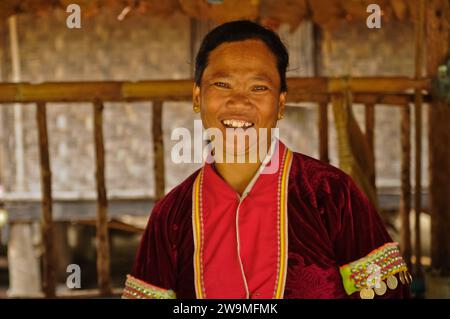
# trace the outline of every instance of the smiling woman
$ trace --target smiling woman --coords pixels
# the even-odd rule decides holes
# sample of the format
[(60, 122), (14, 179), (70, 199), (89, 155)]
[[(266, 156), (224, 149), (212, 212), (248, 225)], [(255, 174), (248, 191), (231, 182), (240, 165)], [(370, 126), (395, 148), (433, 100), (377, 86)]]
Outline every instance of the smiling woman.
[[(240, 151), (249, 152), (253, 142), (259, 146), (266, 143), (265, 157), (255, 162), (209, 162), (174, 189), (155, 205), (125, 288), (124, 297), (159, 298), (373, 298), (375, 294), (387, 298), (407, 297), (410, 278), (396, 243), (392, 243), (377, 212), (349, 176), (332, 166), (291, 150), (271, 132), (279, 120), (283, 118), (287, 91), (285, 74), (288, 63), (288, 53), (277, 34), (251, 21), (235, 21), (218, 26), (205, 37), (196, 59), (195, 84), (193, 88), (194, 111), (200, 114), (204, 128), (221, 130), (226, 153), (237, 157), (236, 139), (243, 134), (247, 139), (247, 145)], [(248, 139), (250, 130), (255, 130), (256, 140)]]
[[(260, 40), (250, 39), (241, 41), (224, 43), (213, 50), (209, 56), (208, 65), (204, 71), (200, 83), (194, 85), (194, 105), (201, 105), (201, 117), (205, 128), (217, 127), (223, 131), (226, 141), (224, 151), (231, 154), (236, 150), (235, 145), (240, 133), (245, 134), (243, 130), (236, 132), (232, 129), (247, 126), (256, 133), (257, 139), (249, 140), (247, 151), (257, 145), (257, 140), (262, 139), (259, 135), (261, 128), (271, 128), (276, 126), (277, 119), (283, 114), (286, 92), (281, 90), (281, 77), (277, 71), (277, 64), (276, 57), (266, 45)], [(241, 166), (239, 179), (235, 174), (228, 174), (230, 167), (234, 173), (238, 166), (221, 165), (224, 163), (217, 163), (216, 167), (219, 172), (241, 194), (262, 162)], [(264, 138), (268, 143), (271, 139), (270, 130), (268, 136)], [(243, 173), (246, 179), (241, 178)], [(228, 134), (234, 134), (230, 138)]]

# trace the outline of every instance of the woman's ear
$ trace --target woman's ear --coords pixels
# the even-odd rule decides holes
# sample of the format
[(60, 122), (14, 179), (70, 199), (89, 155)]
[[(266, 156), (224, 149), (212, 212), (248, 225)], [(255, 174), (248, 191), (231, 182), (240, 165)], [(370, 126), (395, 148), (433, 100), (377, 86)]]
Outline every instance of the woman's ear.
[(285, 111), (285, 107), (286, 99), (287, 92), (281, 92), (279, 97), (278, 112), (278, 118), (279, 120), (283, 118), (284, 118)]
[(200, 87), (195, 84), (194, 82), (193, 88), (193, 92), (192, 97), (193, 95), (193, 109), (195, 113), (199, 113), (200, 111), (200, 106), (201, 96)]
[(196, 84), (194, 82), (193, 89), (193, 104), (196, 105), (200, 105), (200, 87)]

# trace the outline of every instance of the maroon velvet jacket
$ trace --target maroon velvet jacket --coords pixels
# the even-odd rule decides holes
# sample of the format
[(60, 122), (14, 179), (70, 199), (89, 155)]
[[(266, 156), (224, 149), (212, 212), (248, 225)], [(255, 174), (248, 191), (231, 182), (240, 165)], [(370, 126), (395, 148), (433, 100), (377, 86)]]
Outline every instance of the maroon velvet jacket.
[[(392, 241), (379, 216), (364, 194), (360, 191), (350, 177), (337, 168), (302, 154), (294, 153), (289, 179), (288, 202), (288, 270), (284, 298), (348, 298), (342, 284), (339, 267), (365, 256), (385, 243)], [(192, 224), (192, 188), (198, 170), (156, 203), (137, 254), (131, 274), (139, 279), (165, 289), (173, 289), (179, 298), (195, 298), (193, 259), (194, 248)], [(409, 296), (409, 288), (399, 282), (395, 290), (388, 290), (384, 296), (375, 298), (400, 298)], [(354, 293), (349, 298), (359, 298), (359, 293)]]

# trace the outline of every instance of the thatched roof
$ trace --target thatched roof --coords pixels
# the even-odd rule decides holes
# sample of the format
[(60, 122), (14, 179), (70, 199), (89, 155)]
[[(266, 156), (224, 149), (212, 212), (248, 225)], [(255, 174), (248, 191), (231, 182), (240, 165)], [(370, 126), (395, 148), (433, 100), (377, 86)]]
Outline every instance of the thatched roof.
[[(128, 18), (136, 14), (168, 16), (178, 11), (193, 17), (204, 20), (211, 20), (218, 23), (243, 18), (257, 20), (265, 24), (276, 27), (281, 23), (288, 23), (293, 30), (302, 20), (311, 19), (320, 26), (326, 28), (333, 28), (344, 22), (362, 22), (368, 18), (367, 7), (374, 0), (76, 0), (0, 0), (0, 18), (4, 18), (12, 14), (24, 12), (41, 15), (46, 13), (50, 10), (57, 8), (64, 10), (71, 3), (80, 4), (83, 15), (94, 15), (106, 7), (119, 15), (128, 6)], [(417, 15), (417, 2), (410, 0), (377, 0), (376, 3), (382, 8), (383, 21), (396, 20), (403, 21), (414, 20)]]

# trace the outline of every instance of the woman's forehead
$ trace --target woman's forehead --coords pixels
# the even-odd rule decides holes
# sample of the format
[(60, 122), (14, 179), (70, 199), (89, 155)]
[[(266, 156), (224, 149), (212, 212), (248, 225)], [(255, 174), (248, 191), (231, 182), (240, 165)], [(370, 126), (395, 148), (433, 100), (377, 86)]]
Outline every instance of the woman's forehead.
[(244, 74), (256, 78), (277, 78), (278, 74), (276, 57), (261, 40), (248, 40), (224, 43), (213, 50), (208, 57), (208, 63), (204, 73), (205, 76), (216, 76), (223, 77), (232, 76), (235, 74)]
[(263, 41), (255, 39), (249, 39), (241, 41), (226, 42), (221, 44), (216, 48), (210, 52), (208, 59), (208, 63), (214, 62), (218, 60), (229, 60), (236, 59), (243, 60), (246, 62), (258, 61), (261, 60), (266, 63), (269, 62), (273, 62), (276, 66), (276, 57)]

